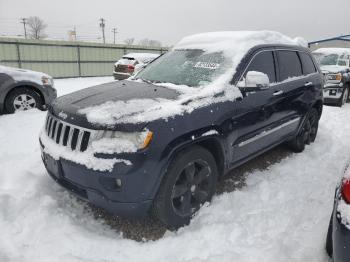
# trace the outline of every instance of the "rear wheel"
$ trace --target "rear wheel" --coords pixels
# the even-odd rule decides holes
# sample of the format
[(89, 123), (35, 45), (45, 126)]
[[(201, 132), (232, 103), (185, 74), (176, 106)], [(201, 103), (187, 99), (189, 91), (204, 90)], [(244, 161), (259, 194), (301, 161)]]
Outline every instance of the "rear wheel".
[(211, 153), (202, 147), (194, 146), (177, 154), (168, 169), (163, 179), (152, 207), (152, 215), (166, 225), (170, 229), (176, 229), (189, 223), (192, 217), (200, 208), (205, 202), (209, 202), (215, 192), (216, 184), (218, 176), (218, 172), (215, 160)]
[(36, 108), (42, 109), (43, 107), (43, 102), (39, 94), (33, 90), (29, 88), (25, 87), (20, 87), (22, 88), (16, 88), (8, 94), (8, 95), (5, 101), (5, 108), (7, 113), (13, 113), (17, 111), (24, 111)]
[(307, 115), (305, 120), (298, 134), (294, 139), (289, 142), (289, 146), (293, 151), (298, 153), (303, 151), (305, 148), (305, 144), (309, 145), (309, 144), (314, 142), (316, 138), (318, 130), (319, 115), (316, 109), (312, 108)]

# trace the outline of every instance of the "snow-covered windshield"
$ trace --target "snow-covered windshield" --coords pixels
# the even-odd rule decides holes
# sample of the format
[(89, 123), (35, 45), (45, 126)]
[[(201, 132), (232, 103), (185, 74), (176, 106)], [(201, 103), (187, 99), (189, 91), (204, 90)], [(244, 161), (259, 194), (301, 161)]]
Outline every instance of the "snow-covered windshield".
[(346, 64), (346, 56), (344, 55), (334, 54), (330, 54), (314, 53), (314, 55), (317, 60), (321, 66), (327, 66), (334, 65), (345, 66)]
[(186, 50), (174, 50), (167, 53), (152, 63), (148, 66), (136, 76), (137, 79), (141, 79), (145, 81), (150, 81), (156, 83), (170, 83), (178, 85), (184, 85), (194, 87), (203, 86), (208, 84), (226, 72), (230, 65), (229, 60), (225, 58), (222, 52), (214, 52), (210, 53), (197, 49), (188, 49)]

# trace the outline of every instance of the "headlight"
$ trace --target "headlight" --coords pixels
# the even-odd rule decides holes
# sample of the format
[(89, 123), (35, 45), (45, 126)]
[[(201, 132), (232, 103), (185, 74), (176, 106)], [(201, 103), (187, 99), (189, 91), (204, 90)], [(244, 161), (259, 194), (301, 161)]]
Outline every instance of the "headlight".
[(327, 80), (330, 81), (336, 81), (340, 82), (342, 79), (342, 74), (340, 73), (336, 74), (330, 74), (327, 76)]
[(43, 75), (42, 80), (43, 85), (49, 85), (53, 86), (54, 85), (53, 78), (45, 76), (44, 77)]
[(123, 140), (128, 141), (132, 143), (136, 146), (137, 149), (141, 149), (145, 148), (149, 145), (151, 141), (153, 136), (153, 132), (149, 131), (150, 130), (146, 130), (142, 132), (126, 133), (127, 132), (112, 131), (111, 136), (110, 138), (123, 141)]
[(116, 131), (100, 131), (98, 135), (99, 139), (92, 142), (91, 146), (94, 153), (104, 153), (108, 154), (119, 153), (130, 153), (135, 152), (138, 150), (146, 148), (150, 143), (153, 137), (153, 132), (149, 131), (150, 130), (146, 130), (142, 132), (135, 132), (131, 133)]

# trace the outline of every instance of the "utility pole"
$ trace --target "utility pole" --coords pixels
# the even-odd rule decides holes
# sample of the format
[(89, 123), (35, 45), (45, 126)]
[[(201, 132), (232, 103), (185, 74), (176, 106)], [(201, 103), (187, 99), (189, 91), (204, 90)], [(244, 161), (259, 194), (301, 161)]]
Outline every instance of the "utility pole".
[(105, 20), (106, 19), (102, 18), (100, 20), (100, 26), (102, 30), (103, 43), (105, 44)]
[(24, 31), (25, 39), (27, 39), (27, 33), (26, 29), (27, 19), (25, 18), (21, 18), (21, 22), (19, 23), (22, 23), (24, 27)]
[(114, 42), (112, 43), (116, 44), (116, 34), (118, 33), (117, 28), (113, 28), (112, 31), (114, 35)]

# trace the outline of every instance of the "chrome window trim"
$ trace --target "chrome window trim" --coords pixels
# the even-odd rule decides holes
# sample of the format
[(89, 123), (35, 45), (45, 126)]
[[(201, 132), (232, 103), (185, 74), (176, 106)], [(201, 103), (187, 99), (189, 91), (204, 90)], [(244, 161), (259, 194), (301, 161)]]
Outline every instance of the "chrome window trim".
[(266, 130), (263, 131), (257, 135), (253, 137), (239, 143), (238, 146), (238, 147), (242, 147), (258, 140), (265, 137), (266, 136), (271, 134), (283, 128), (296, 122), (300, 121), (300, 119), (302, 118), (298, 117), (294, 119), (280, 125), (276, 127), (266, 131)]
[[(273, 47), (270, 49), (264, 49), (257, 52), (251, 59), (245, 68), (245, 69), (241, 75), (240, 76), (238, 82), (237, 80), (237, 84), (242, 81), (242, 79), (247, 70), (255, 57), (259, 54), (263, 52), (283, 51), (285, 51), (302, 52), (310, 56), (310, 55), (308, 52), (301, 50), (284, 48), (280, 48), (274, 49)], [(306, 77), (311, 76), (316, 74), (320, 74), (313, 58), (314, 57), (311, 57), (312, 60), (314, 64), (316, 71), (316, 72), (309, 74), (305, 75), (303, 74), (299, 77)], [(271, 84), (277, 85), (282, 83), (284, 81), (280, 82), (270, 83)], [(289, 81), (295, 81), (297, 80), (293, 79)], [(277, 68), (275, 68), (276, 73), (277, 75)], [(302, 67), (302, 63), (300, 60), (301, 65)], [(276, 63), (275, 66), (277, 67)], [(312, 53), (311, 55), (312, 56)], [(275, 59), (274, 60), (275, 62)]]

